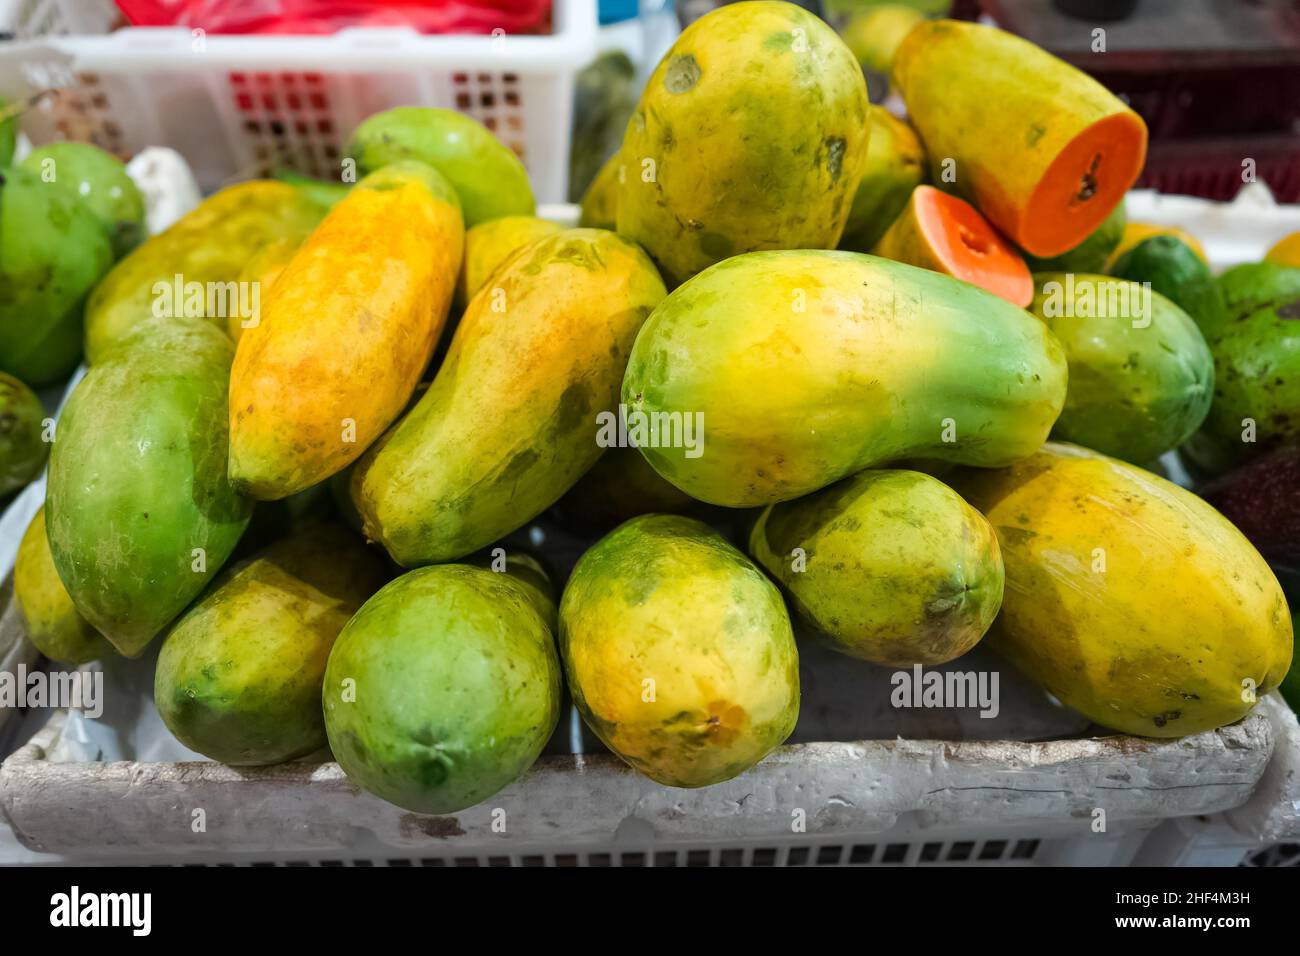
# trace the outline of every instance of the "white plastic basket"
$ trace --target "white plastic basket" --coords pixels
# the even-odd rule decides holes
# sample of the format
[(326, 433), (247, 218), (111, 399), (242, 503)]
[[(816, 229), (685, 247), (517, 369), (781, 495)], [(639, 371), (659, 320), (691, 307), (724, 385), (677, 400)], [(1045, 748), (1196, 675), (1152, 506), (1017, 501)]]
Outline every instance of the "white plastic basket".
[(543, 36), (424, 36), (407, 29), (358, 28), (320, 37), (198, 36), (183, 28), (127, 28), (103, 34), (114, 21), (112, 0), (0, 0), (0, 29), (19, 38), (0, 47), (0, 95), (17, 100), (51, 89), (24, 117), (23, 128), (35, 144), (61, 139), (87, 140), (126, 158), (146, 146), (164, 144), (180, 151), (190, 163), (202, 188), (209, 191), (229, 182), (288, 169), (323, 178), (337, 178), (348, 136), (365, 117), (394, 106), (419, 105), (457, 109), (479, 120), (522, 158), (540, 202), (563, 202), (566, 192), (574, 75), (596, 56), (595, 0), (554, 0), (553, 33)]

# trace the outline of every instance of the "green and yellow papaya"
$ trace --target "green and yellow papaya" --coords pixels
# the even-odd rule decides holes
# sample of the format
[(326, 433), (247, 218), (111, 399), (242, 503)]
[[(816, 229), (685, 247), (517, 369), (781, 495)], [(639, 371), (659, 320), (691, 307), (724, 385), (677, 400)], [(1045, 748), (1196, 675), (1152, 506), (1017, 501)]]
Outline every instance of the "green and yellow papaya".
[(1196, 495), (1146, 471), (1075, 445), (1049, 443), (1033, 456), (1002, 470), (962, 469), (953, 485), (997, 530), (1007, 581), (1001, 612), (985, 641), (1058, 699), (1098, 723), (1123, 732), (1152, 737), (1182, 737), (1236, 721), (1251, 711), (1256, 699), (1279, 686), (1292, 659), (1292, 622), (1281, 587), (1261, 556), (1227, 520)]
[(1152, 290), (1168, 299), (1191, 317), (1204, 335), (1212, 335), (1225, 317), (1222, 293), (1208, 266), (1182, 239), (1168, 234), (1154, 236), (1141, 242), (1120, 256), (1112, 265), (1109, 272), (1112, 276), (1140, 283), (1149, 283)]
[(537, 241), (495, 273), (492, 286), (472, 298), (435, 380), (418, 404), (357, 462), (351, 490), (369, 539), (382, 542), (396, 562), (407, 566), (444, 561), (470, 554), (528, 521), (555, 502), (600, 456), (598, 415), (617, 413), (619, 380), (639, 327), (666, 292), (651, 262), (637, 246), (614, 233), (576, 228)]
[(869, 102), (861, 68), (841, 39), (817, 15), (787, 2), (756, 1), (719, 7), (688, 26), (658, 64), (627, 127), (621, 152), (626, 168), (617, 196), (617, 231), (640, 243), (658, 264), (670, 289), (719, 260), (758, 249), (833, 248), (841, 237), (867, 159)]
[(581, 199), (579, 225), (585, 227), (615, 230), (617, 222), (617, 203), (620, 180), (626, 173), (625, 167), (621, 159), (621, 152), (616, 152), (603, 165)]
[(935, 477), (908, 470), (869, 470), (795, 501), (771, 505), (761, 514), (750, 535), (749, 552), (785, 589), (795, 607), (832, 649), (853, 657), (891, 666), (932, 665), (955, 659), (975, 647), (991, 625), (1003, 600), (1003, 568), (996, 534), (985, 518)]
[(50, 447), (44, 432), (45, 410), (38, 397), (23, 382), (8, 374), (0, 372), (0, 499), (25, 486), (39, 475), (48, 457)]
[(224, 332), (203, 321), (164, 318), (149, 320), (106, 354), (78, 385), (64, 407), (50, 458), (46, 510), (49, 541), (56, 568), (78, 610), (126, 656), (135, 656), (206, 586), (232, 552), (249, 520), (252, 503), (237, 494), (227, 479), (227, 392), (234, 347)]
[(100, 221), (110, 240), (115, 258), (120, 258), (138, 245), (146, 234), (144, 198), (127, 173), (125, 164), (117, 157), (89, 143), (65, 141), (49, 144), (35, 149), (24, 158), (21, 165), (42, 177), (42, 181), (60, 184), (87, 205)]
[(702, 522), (677, 516), (649, 515), (629, 520), (592, 546), (580, 559), (564, 591), (560, 608), (560, 645), (570, 692), (585, 722), (602, 741), (631, 766), (662, 785), (699, 788), (733, 778), (754, 766), (789, 736), (796, 724), (799, 708), (798, 656), (787, 612), (777, 589), (747, 558)]
[(1028, 313), (981, 289), (940, 274), (871, 256), (835, 251), (779, 251), (748, 254), (717, 264), (676, 290), (657, 307), (636, 340), (622, 386), (629, 419), (698, 425), (703, 445), (693, 448), (663, 437), (664, 427), (636, 445), (660, 474), (695, 499), (730, 507), (748, 507), (799, 497), (863, 469), (910, 457), (995, 467), (1031, 454), (1044, 441), (1066, 398), (1066, 357), (1056, 337)]
[(492, 273), (514, 253), (537, 239), (561, 231), (562, 227), (554, 222), (530, 216), (509, 216), (487, 221), (472, 228), (465, 235), (464, 256), (456, 291), (456, 302), (461, 310), (486, 282)]
[(227, 568), (171, 628), (161, 648), (155, 673), (154, 694), (158, 711), (169, 730), (187, 747), (229, 765), (268, 765), (302, 757), (327, 745), (321, 699), (326, 664), (336, 638), (353, 615), (387, 580), (383, 561), (357, 535), (337, 524), (314, 525), (274, 544), (247, 561)]
[(33, 517), (20, 542), (13, 571), (14, 596), (25, 623), (25, 632), (28, 639), (42, 654), (54, 661), (76, 665), (99, 659), (112, 652), (112, 645), (80, 615), (57, 573), (47, 538), (44, 506)]
[(421, 568), (395, 579), (371, 598), (345, 627), (330, 653), (323, 694), (324, 719), (332, 752), (352, 782), (403, 809), (430, 814), (453, 813), (483, 801), (522, 775), (540, 754), (559, 720), (562, 676), (554, 642), (555, 605), (553, 596), (538, 589), (535, 576), (458, 564)]
[(850, 251), (869, 252), (903, 211), (915, 189), (926, 180), (926, 159), (924, 149), (914, 130), (905, 122), (895, 117), (885, 107), (872, 105), (868, 112), (870, 128), (865, 168), (853, 198), (849, 217), (838, 247)]

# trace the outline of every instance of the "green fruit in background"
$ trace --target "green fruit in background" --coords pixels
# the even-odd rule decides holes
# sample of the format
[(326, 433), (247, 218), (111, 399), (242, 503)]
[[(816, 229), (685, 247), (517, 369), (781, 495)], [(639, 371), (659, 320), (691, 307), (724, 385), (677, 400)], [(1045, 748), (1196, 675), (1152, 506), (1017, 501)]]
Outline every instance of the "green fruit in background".
[[(18, 114), (0, 120), (0, 168), (8, 166), (12, 161), (15, 150), (18, 131)], [(13, 105), (0, 96), (0, 114), (2, 114)]]
[(328, 661), (322, 700), (330, 747), (349, 778), (364, 789), (409, 811), (432, 814), (454, 813), (483, 801), (521, 776), (535, 762), (558, 722), (561, 694), (560, 666), (554, 642), (554, 601), (521, 576), (460, 564), (419, 568), (389, 583), (365, 604), (339, 636)]
[(253, 503), (235, 494), (227, 479), (228, 433), (228, 379), (234, 348), (225, 333), (202, 321), (166, 318), (149, 320), (110, 353), (81, 380), (64, 407), (51, 455), (46, 506), (49, 539), (55, 565), (79, 611), (126, 656), (135, 656), (205, 587), (231, 553), (248, 523)]
[(799, 613), (814, 626), (830, 647), (849, 656), (888, 665), (938, 664), (957, 658), (975, 646), (990, 627), (1003, 599), (1003, 567), (995, 531), (982, 516), (939, 480), (912, 470), (865, 471), (804, 498), (769, 506), (753, 528), (748, 548), (756, 560), (786, 589)]
[(927, 160), (921, 143), (913, 128), (880, 106), (871, 106), (869, 114), (871, 126), (866, 165), (852, 202), (851, 212), (839, 245), (840, 249), (867, 252), (873, 248), (906, 206), (916, 186), (925, 181)]
[(25, 623), (25, 636), (42, 654), (54, 661), (77, 665), (102, 658), (112, 653), (112, 645), (80, 615), (57, 573), (47, 538), (44, 506), (33, 517), (20, 542), (13, 573), (14, 596)]
[(1224, 316), (1226, 321), (1237, 321), (1276, 300), (1293, 300), (1300, 295), (1300, 269), (1267, 262), (1242, 264), (1228, 269), (1218, 277), (1217, 282), (1223, 300)]
[(889, 73), (898, 47), (909, 32), (926, 17), (921, 11), (904, 4), (882, 2), (852, 16), (841, 32), (842, 37), (860, 64), (866, 69), (885, 74)]
[(38, 476), (48, 457), (50, 444), (44, 440), (42, 424), (46, 416), (44, 408), (37, 396), (22, 381), (0, 371), (0, 499), (26, 485)]
[(307, 195), (315, 202), (330, 209), (348, 195), (351, 189), (351, 184), (317, 179), (304, 175), (292, 170), (279, 170), (274, 173), (274, 179), (294, 186)]
[(1030, 454), (1043, 443), (1066, 398), (1066, 357), (1055, 337), (1027, 312), (988, 292), (947, 276), (877, 257), (837, 251), (779, 251), (747, 254), (720, 263), (678, 288), (657, 307), (636, 337), (621, 391), (630, 419), (663, 416), (701, 424), (703, 440), (697, 449), (660, 440), (657, 447), (638, 440), (639, 449), (659, 474), (695, 499), (729, 507), (747, 507), (800, 497), (863, 469), (906, 458), (936, 459), (993, 468)]
[(564, 591), (560, 609), (560, 645), (570, 692), (585, 722), (600, 739), (631, 766), (662, 785), (698, 788), (727, 780), (747, 771), (788, 738), (795, 726), (799, 709), (798, 657), (789, 619), (779, 591), (752, 562), (702, 522), (677, 516), (649, 515), (629, 520), (599, 541), (581, 557)]
[(862, 72), (851, 52), (823, 20), (794, 4), (762, 0), (719, 7), (689, 25), (659, 62), (626, 129), (621, 153), (628, 165), (617, 199), (617, 231), (640, 243), (658, 264), (669, 289), (716, 262), (751, 250), (833, 248), (840, 239), (867, 158), (869, 102)]
[(128, 175), (124, 164), (115, 156), (88, 143), (72, 142), (59, 142), (36, 148), (24, 158), (21, 165), (41, 177), (44, 182), (56, 183), (77, 195), (100, 220), (109, 237), (115, 258), (120, 258), (138, 245), (146, 234), (144, 199), (136, 185)]
[(1029, 309), (1060, 339), (1069, 363), (1067, 400), (1051, 435), (1141, 465), (1182, 444), (1205, 420), (1215, 388), (1215, 370), (1209, 347), (1193, 320), (1169, 300), (1152, 291), (1148, 304), (1141, 284), (1104, 276), (1049, 273), (1035, 275), (1036, 295)]
[[(569, 165), (569, 202), (576, 202), (589, 189), (606, 159), (617, 153), (629, 118), (636, 106), (640, 90), (636, 66), (623, 50), (612, 50), (602, 54), (593, 62), (579, 71), (575, 79), (573, 119)], [(613, 225), (581, 223), (608, 229)]]
[(0, 308), (0, 371), (11, 373), (35, 389), (52, 385), (68, 377), (81, 358), (82, 309), (87, 295), (113, 263), (110, 242), (94, 212), (72, 193), (56, 185), (44, 183), (39, 176), (20, 166), (0, 170)]
[(1221, 290), (1204, 261), (1183, 240), (1171, 235), (1159, 235), (1142, 241), (1125, 253), (1111, 266), (1110, 275), (1140, 283), (1149, 282), (1153, 291), (1165, 297), (1191, 316), (1205, 336), (1211, 335), (1224, 319), (1224, 307)]
[(1114, 208), (1104, 221), (1077, 246), (1056, 256), (1041, 259), (1025, 253), (1026, 262), (1032, 272), (1065, 272), (1101, 274), (1105, 272), (1106, 263), (1123, 238), (1127, 221), (1125, 204), (1122, 200)]
[(188, 748), (229, 765), (267, 765), (302, 757), (326, 746), (321, 696), (326, 664), (337, 636), (359, 608), (387, 580), (382, 560), (355, 534), (337, 525), (314, 525), (272, 545), (248, 561), (228, 568), (172, 627), (162, 647), (155, 672), (154, 694), (159, 713), (170, 731)]
[(398, 160), (417, 159), (434, 167), (450, 181), (460, 199), (466, 228), (505, 215), (533, 215), (535, 202), (526, 170), (518, 157), (481, 124), (462, 113), (440, 108), (402, 107), (375, 114), (360, 124), (354, 133), (345, 154), (357, 161), (359, 178)]

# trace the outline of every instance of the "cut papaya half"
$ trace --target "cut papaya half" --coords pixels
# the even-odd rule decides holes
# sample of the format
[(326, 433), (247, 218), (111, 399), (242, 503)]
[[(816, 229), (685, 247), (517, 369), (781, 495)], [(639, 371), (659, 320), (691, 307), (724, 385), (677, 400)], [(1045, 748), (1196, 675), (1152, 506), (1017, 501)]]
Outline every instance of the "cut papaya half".
[(970, 203), (929, 186), (916, 186), (907, 205), (873, 250), (876, 255), (946, 274), (982, 288), (1023, 309), (1031, 302), (1034, 292), (1032, 274), (1015, 248)]

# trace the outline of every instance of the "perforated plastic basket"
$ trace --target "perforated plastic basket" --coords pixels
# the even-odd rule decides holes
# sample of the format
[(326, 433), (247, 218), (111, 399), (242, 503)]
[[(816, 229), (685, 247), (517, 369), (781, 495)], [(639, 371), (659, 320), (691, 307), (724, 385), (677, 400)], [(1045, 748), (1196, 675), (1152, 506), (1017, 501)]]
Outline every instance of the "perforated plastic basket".
[(24, 117), (23, 128), (36, 145), (58, 139), (86, 140), (125, 157), (149, 145), (166, 144), (185, 155), (204, 190), (285, 168), (324, 178), (337, 178), (348, 135), (367, 115), (400, 105), (438, 106), (463, 111), (486, 125), (524, 161), (540, 202), (565, 199), (574, 75), (596, 55), (595, 0), (555, 0), (552, 34), (544, 36), (425, 36), (406, 29), (352, 29), (321, 37), (198, 36), (183, 28), (127, 28), (104, 34), (116, 20), (112, 0), (0, 0), (0, 30), (18, 38), (0, 46), (0, 95), (17, 100), (51, 89)]

